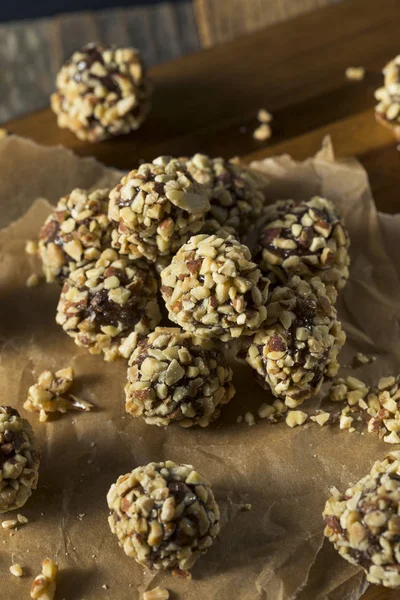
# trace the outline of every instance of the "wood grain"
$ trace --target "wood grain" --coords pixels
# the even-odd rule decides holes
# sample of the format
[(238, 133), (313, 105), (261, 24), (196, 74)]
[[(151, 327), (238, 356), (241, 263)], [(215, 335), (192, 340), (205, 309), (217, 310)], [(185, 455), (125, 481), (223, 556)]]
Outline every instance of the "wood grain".
[(16, 116), (47, 105), (49, 95), (53, 89), (56, 74), (63, 62), (78, 48), (91, 41), (99, 41), (106, 44), (131, 45), (138, 47), (142, 51), (145, 62), (149, 66), (167, 61), (200, 49), (200, 44), (191, 0), (182, 0), (176, 3), (170, 0), (148, 5), (143, 5), (122, 9), (113, 9), (94, 12), (69, 13), (49, 18), (39, 20), (0, 24), (0, 124)]
[(320, 7), (336, 2), (341, 0), (223, 0), (194, 0), (194, 4), (201, 42), (204, 47), (208, 47), (234, 39), (241, 34), (256, 31), (268, 25), (286, 20)]
[[(47, 109), (8, 123), (9, 130), (47, 145), (63, 144), (81, 155), (94, 155), (105, 163), (123, 168), (135, 167), (139, 159), (151, 159), (162, 153), (181, 155), (200, 151), (228, 157), (237, 154), (249, 160), (287, 152), (299, 160), (316, 153), (326, 135), (331, 135), (337, 157), (357, 156), (367, 170), (378, 207), (387, 212), (399, 211), (400, 157), (390, 132), (377, 124), (373, 112), (373, 91), (382, 81), (380, 70), (387, 60), (398, 53), (399, 0), (381, 0), (378, 12), (375, 0), (348, 0), (304, 15), (226, 44), (153, 68), (151, 72), (156, 88), (152, 113), (143, 128), (133, 135), (96, 145), (83, 144), (68, 132), (59, 130), (53, 114)], [(274, 115), (272, 139), (267, 143), (256, 142), (252, 137), (259, 107), (267, 107)], [(361, 82), (348, 82), (344, 76), (345, 67), (360, 64), (367, 68), (367, 77)], [(362, 600), (396, 600), (400, 593), (371, 587)]]

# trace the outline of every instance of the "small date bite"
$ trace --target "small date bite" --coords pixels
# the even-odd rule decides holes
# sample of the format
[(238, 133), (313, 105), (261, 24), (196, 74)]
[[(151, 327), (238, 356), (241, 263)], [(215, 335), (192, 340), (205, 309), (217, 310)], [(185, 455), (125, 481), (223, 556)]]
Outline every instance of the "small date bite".
[(375, 93), (375, 97), (378, 102), (375, 108), (375, 113), (377, 121), (391, 130), (398, 142), (400, 139), (400, 54), (387, 63), (383, 70), (384, 78), (384, 86), (377, 89)]
[(150, 569), (167, 569), (182, 575), (192, 568), (199, 557), (206, 552), (219, 532), (219, 510), (210, 485), (191, 465), (179, 465), (171, 461), (166, 461), (136, 468), (130, 473), (119, 477), (116, 483), (112, 485), (107, 495), (107, 500), (110, 511), (109, 522), (111, 530), (117, 537), (120, 545), (126, 554), (134, 558), (140, 564)]
[(213, 159), (203, 154), (195, 154), (187, 163), (187, 168), (196, 181), (208, 187), (211, 192), (210, 200), (211, 206), (203, 230), (206, 234), (216, 233), (221, 228), (231, 228), (237, 235), (241, 236), (249, 232), (255, 224), (256, 220), (260, 217), (264, 201), (263, 187), (267, 184), (266, 179), (259, 173), (252, 171), (236, 159), (226, 160), (222, 158)]
[(49, 215), (40, 231), (38, 253), (42, 263), (46, 281), (62, 283), (70, 272), (88, 263), (98, 259), (102, 250), (111, 245), (111, 224), (107, 216), (109, 189), (101, 189), (91, 193), (78, 188), (60, 199), (54, 212)]
[(54, 373), (48, 370), (41, 373), (38, 378), (37, 382), (29, 388), (27, 399), (24, 404), (24, 409), (33, 412), (39, 412), (39, 419), (42, 423), (48, 420), (48, 415), (55, 412), (65, 413), (69, 410), (90, 411), (93, 407), (91, 404), (68, 393), (74, 378), (73, 368), (69, 367)]
[(295, 275), (285, 286), (277, 287), (273, 290), (267, 306), (268, 314), (262, 328), (253, 338), (247, 349), (246, 360), (251, 367), (257, 371), (259, 383), (270, 388), (275, 396), (282, 399), (291, 408), (298, 406), (318, 392), (325, 376), (331, 377), (337, 374), (338, 367), (337, 356), (345, 341), (345, 335), (338, 320), (336, 311), (327, 296), (325, 287), (318, 277), (307, 282)]
[(191, 331), (199, 337), (216, 338), (226, 342), (244, 335), (250, 335), (258, 330), (267, 316), (266, 304), (268, 295), (269, 280), (261, 275), (261, 271), (252, 260), (250, 250), (231, 236), (224, 238), (213, 235), (209, 236), (203, 234), (191, 238), (174, 256), (170, 265), (161, 272), (161, 291), (169, 313), (169, 318), (187, 331)]
[(66, 333), (72, 337), (77, 345), (88, 349), (93, 354), (104, 352), (104, 360), (113, 360), (122, 355), (119, 349), (131, 334), (145, 335), (155, 328), (161, 318), (157, 298), (158, 284), (152, 267), (144, 261), (134, 261), (126, 257), (121, 257), (115, 250), (107, 249), (101, 255), (97, 262), (90, 263), (72, 272), (64, 284), (57, 309), (56, 322), (61, 325)]
[(345, 285), (349, 275), (349, 235), (333, 203), (326, 199), (316, 196), (305, 202), (297, 202), (293, 200), (280, 200), (266, 207), (263, 213), (263, 225), (259, 232), (257, 251), (255, 261), (259, 263), (263, 272), (273, 272), (279, 281), (284, 283), (293, 275), (298, 275), (305, 279), (318, 276), (326, 286), (328, 295), (332, 302), (336, 302), (337, 294)]
[(161, 156), (149, 163), (145, 163), (125, 176), (117, 186), (110, 192), (109, 219), (117, 225), (112, 236), (112, 244), (123, 254), (128, 254), (134, 258), (145, 257), (154, 263), (161, 257), (171, 256), (195, 233), (199, 232), (204, 223), (204, 216), (210, 207), (207, 188), (196, 182), (187, 170), (184, 161), (167, 156)]
[(323, 513), (325, 524), (325, 535), (332, 543), (341, 556), (349, 562), (362, 567), (369, 582), (391, 588), (400, 588), (400, 582), (400, 452), (392, 452), (384, 460), (375, 462), (370, 473), (342, 494), (338, 492), (327, 501)]
[(185, 427), (196, 425), (204, 427), (219, 416), (221, 405), (228, 403), (235, 393), (232, 381), (232, 370), (227, 364), (225, 357), (216, 347), (212, 341), (198, 338), (187, 332), (183, 332), (178, 328), (156, 328), (156, 330), (140, 341), (130, 358), (128, 372), (128, 383), (125, 388), (127, 412), (135, 416), (143, 416), (147, 423), (163, 426), (176, 422)]
[(76, 52), (62, 67), (57, 76), (56, 83), (56, 92), (51, 95), (51, 107), (56, 114), (59, 127), (69, 129), (82, 141), (97, 142), (138, 129), (146, 117), (150, 109), (151, 87), (139, 51), (133, 48), (110, 48), (91, 43)]
[(21, 507), (26, 503), (32, 492), (37, 487), (40, 456), (38, 445), (32, 429), (28, 421), (20, 417), (17, 410), (9, 406), (0, 406), (0, 496), (0, 513), (4, 513)]

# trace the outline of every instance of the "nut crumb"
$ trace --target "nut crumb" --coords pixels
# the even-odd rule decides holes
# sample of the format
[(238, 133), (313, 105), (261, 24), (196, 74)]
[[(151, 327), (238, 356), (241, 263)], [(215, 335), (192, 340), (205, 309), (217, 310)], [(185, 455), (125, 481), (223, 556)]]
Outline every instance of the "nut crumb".
[(248, 413), (245, 413), (244, 419), (248, 426), (254, 426), (255, 424), (255, 419), (254, 415), (250, 412), (246, 412)]
[(298, 410), (290, 410), (287, 415), (285, 420), (287, 425), (292, 428), (301, 425), (307, 420), (308, 416), (307, 414), (302, 411)]
[(243, 421), (243, 416), (241, 415), (239, 415), (236, 420), (237, 423), (242, 423)]
[(271, 138), (272, 134), (271, 126), (267, 123), (263, 123), (257, 127), (254, 131), (253, 134), (253, 138), (259, 141), (265, 141)]
[(102, 586), (102, 590), (103, 589), (107, 590), (108, 589), (108, 585), (107, 584), (103, 584)]
[(1, 140), (7, 137), (8, 135), (8, 131), (4, 128), (0, 128), (0, 140)]
[(32, 274), (27, 278), (26, 283), (26, 287), (30, 288), (38, 286), (40, 282), (40, 279), (38, 275), (36, 274)]
[(363, 67), (348, 67), (345, 72), (345, 75), (348, 80), (356, 81), (360, 81), (364, 79), (365, 75), (365, 68)]
[(56, 577), (58, 570), (57, 564), (50, 559), (48, 557), (42, 561), (42, 573), (36, 576), (32, 584), (30, 595), (34, 600), (53, 600), (55, 595), (56, 585)]
[(275, 407), (267, 404), (262, 404), (258, 409), (258, 416), (262, 419), (269, 418), (273, 416), (276, 412), (276, 411)]
[(24, 408), (31, 412), (39, 412), (39, 421), (43, 422), (47, 421), (49, 413), (57, 412), (64, 413), (70, 410), (90, 411), (93, 407), (93, 405), (69, 393), (68, 393), (74, 379), (74, 372), (72, 367), (59, 370), (54, 373), (48, 370), (41, 373), (38, 378), (37, 383), (31, 386), (28, 391), (28, 397), (24, 404)]
[(264, 124), (266, 123), (270, 123), (273, 119), (273, 115), (267, 110), (262, 108), (260, 108), (257, 114), (257, 118), (259, 122)]
[(7, 529), (13, 529), (18, 526), (18, 521), (15, 519), (12, 519), (8, 520), (2, 521), (2, 528)]
[(169, 591), (163, 588), (158, 587), (144, 593), (143, 596), (143, 600), (168, 600), (169, 598)]
[(36, 241), (32, 240), (27, 240), (25, 246), (25, 250), (26, 254), (31, 255), (36, 255), (38, 250), (38, 245)]
[(14, 564), (9, 568), (11, 574), (17, 577), (22, 577), (23, 573), (23, 569), (22, 568), (18, 563)]
[(18, 523), (23, 525), (24, 524), (28, 523), (28, 517), (27, 519), (24, 515), (18, 514), (17, 515), (17, 519)]

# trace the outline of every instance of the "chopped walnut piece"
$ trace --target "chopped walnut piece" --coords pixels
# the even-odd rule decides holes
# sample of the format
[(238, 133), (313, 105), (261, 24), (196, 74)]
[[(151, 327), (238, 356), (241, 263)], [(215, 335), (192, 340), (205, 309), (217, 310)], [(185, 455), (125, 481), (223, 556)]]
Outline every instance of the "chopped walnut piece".
[(246, 412), (244, 416), (244, 419), (248, 426), (254, 426), (255, 424), (255, 419), (254, 415), (250, 412)]
[(286, 417), (286, 424), (290, 427), (292, 428), (301, 425), (307, 420), (308, 416), (307, 414), (299, 410), (289, 410)]
[(254, 130), (253, 134), (253, 138), (259, 141), (265, 141), (271, 138), (272, 134), (271, 126), (267, 123), (262, 123)]
[(169, 598), (169, 591), (163, 588), (158, 587), (144, 593), (143, 596), (143, 600), (168, 600)]
[(56, 577), (58, 570), (57, 564), (50, 559), (48, 557), (42, 561), (42, 573), (36, 577), (32, 583), (30, 597), (36, 600), (53, 600), (55, 595), (56, 585)]
[(55, 372), (45, 371), (40, 374), (36, 384), (32, 385), (28, 391), (28, 397), (24, 404), (24, 408), (31, 412), (39, 412), (39, 420), (42, 422), (47, 421), (49, 413), (57, 412), (64, 413), (70, 410), (90, 411), (93, 407), (93, 405), (68, 393), (74, 378), (73, 368), (69, 367)]
[(365, 76), (365, 68), (363, 67), (347, 67), (345, 71), (345, 75), (348, 80), (359, 81), (363, 80)]
[(11, 566), (9, 569), (11, 574), (17, 577), (22, 577), (23, 573), (23, 570), (21, 566), (17, 563), (12, 565)]
[(29, 288), (38, 286), (40, 282), (40, 279), (38, 275), (36, 274), (32, 274), (27, 278), (26, 282), (26, 286)]
[(263, 108), (259, 109), (259, 110), (257, 114), (257, 118), (260, 123), (270, 123), (273, 119), (273, 115), (267, 110)]

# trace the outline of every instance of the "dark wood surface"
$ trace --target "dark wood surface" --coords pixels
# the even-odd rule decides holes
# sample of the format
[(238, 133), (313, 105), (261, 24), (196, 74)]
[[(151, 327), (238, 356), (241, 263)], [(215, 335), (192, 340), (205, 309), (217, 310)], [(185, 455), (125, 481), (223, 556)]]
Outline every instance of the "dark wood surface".
[[(316, 11), (215, 48), (153, 68), (151, 72), (156, 88), (153, 110), (146, 124), (134, 135), (95, 145), (79, 142), (72, 134), (58, 129), (54, 115), (47, 109), (8, 123), (9, 130), (47, 145), (63, 144), (81, 155), (94, 155), (104, 163), (126, 169), (134, 167), (140, 159), (151, 159), (160, 154), (184, 155), (198, 151), (225, 156), (240, 155), (249, 160), (287, 152), (298, 159), (306, 158), (318, 150), (325, 135), (331, 135), (337, 156), (357, 156), (368, 171), (376, 203), (381, 210), (392, 213), (399, 211), (400, 157), (391, 133), (375, 122), (373, 111), (374, 102), (373, 91), (383, 81), (380, 71), (386, 61), (399, 53), (398, 32), (400, 3), (396, 0), (367, 0), (351, 0)], [(274, 115), (272, 139), (266, 143), (257, 142), (252, 137), (257, 111), (260, 107), (268, 108)], [(365, 595), (365, 600), (396, 600), (400, 593), (372, 587)], [(359, 82), (346, 81), (344, 74), (346, 66), (366, 66), (366, 80)]]

